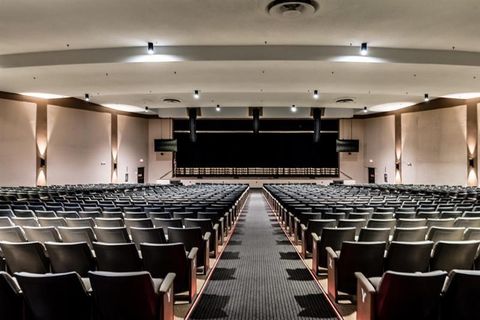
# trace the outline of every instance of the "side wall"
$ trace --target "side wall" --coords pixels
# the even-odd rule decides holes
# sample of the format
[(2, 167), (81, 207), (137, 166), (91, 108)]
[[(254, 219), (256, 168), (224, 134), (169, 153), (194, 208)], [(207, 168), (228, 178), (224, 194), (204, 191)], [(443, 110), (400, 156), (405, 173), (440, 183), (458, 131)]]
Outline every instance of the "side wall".
[(0, 99), (0, 186), (35, 186), (36, 182), (36, 132), (35, 128), (36, 122), (36, 104), (32, 103)]
[(174, 153), (170, 152), (159, 153), (154, 151), (154, 139), (168, 139), (173, 137), (173, 124), (171, 119), (148, 119), (148, 171), (149, 173), (147, 182), (154, 183), (160, 179), (168, 179), (172, 178), (172, 173), (173, 167), (172, 162)]

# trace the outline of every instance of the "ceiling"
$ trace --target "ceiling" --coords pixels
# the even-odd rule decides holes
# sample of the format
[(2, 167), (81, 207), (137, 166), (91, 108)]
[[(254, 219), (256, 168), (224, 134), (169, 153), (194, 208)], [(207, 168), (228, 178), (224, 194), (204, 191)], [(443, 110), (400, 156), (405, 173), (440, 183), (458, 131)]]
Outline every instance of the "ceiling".
[[(137, 105), (140, 112), (147, 105), (151, 112), (167, 116), (174, 108), (223, 106), (221, 113), (226, 109), (253, 106), (284, 108), (278, 114), (285, 114), (284, 109), (294, 104), (300, 107), (324, 107), (338, 110), (344, 116), (375, 105), (397, 102), (420, 103), (427, 92), (431, 98), (455, 93), (480, 91), (480, 2), (471, 0), (408, 0), (396, 1), (374, 0), (319, 0), (319, 11), (311, 17), (285, 20), (270, 16), (264, 10), (269, 1), (257, 0), (96, 0), (69, 1), (55, 0), (0, 0), (0, 91), (17, 92), (43, 92), (82, 98), (88, 92), (92, 102)], [(362, 42), (369, 42), (369, 57), (359, 57), (358, 48)], [(146, 53), (146, 43), (150, 41), (156, 44), (156, 54), (151, 59)], [(349, 104), (337, 104), (336, 99), (350, 97), (356, 102)], [(178, 98), (182, 103), (173, 105), (162, 102), (164, 98)], [(320, 99), (312, 99), (312, 89), (319, 89)], [(193, 99), (192, 92), (200, 89), (200, 99)]]

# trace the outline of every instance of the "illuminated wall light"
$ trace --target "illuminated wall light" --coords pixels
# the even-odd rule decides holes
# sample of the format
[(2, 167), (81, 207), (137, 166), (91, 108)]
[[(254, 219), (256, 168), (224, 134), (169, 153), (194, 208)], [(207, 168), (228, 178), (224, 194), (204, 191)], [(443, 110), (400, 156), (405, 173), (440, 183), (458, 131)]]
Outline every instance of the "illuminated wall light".
[(199, 99), (200, 97), (200, 95), (199, 90), (194, 90), (194, 92), (193, 96), (195, 99)]
[(85, 93), (85, 97), (84, 95), (85, 99), (85, 101), (89, 102), (90, 101), (90, 97), (88, 93)]
[(424, 96), (424, 101), (427, 102), (431, 99), (429, 99), (429, 94), (427, 93), (425, 93)]
[(366, 56), (368, 53), (368, 44), (365, 42), (361, 44), (360, 54), (363, 56)]
[(216, 109), (217, 112), (220, 112), (221, 110), (221, 108), (219, 104), (217, 104)]
[(297, 112), (297, 108), (296, 105), (292, 105), (291, 108), (291, 112)]
[(314, 90), (313, 93), (313, 98), (317, 100), (318, 98), (319, 100), (319, 95), (318, 90)]
[(366, 106), (363, 108), (363, 112), (366, 113), (368, 112), (368, 108)]
[(148, 42), (147, 49), (148, 54), (154, 54), (155, 50), (154, 49), (154, 44), (152, 42)]
[(148, 113), (149, 111), (149, 107), (147, 106), (146, 105), (144, 109), (145, 113)]

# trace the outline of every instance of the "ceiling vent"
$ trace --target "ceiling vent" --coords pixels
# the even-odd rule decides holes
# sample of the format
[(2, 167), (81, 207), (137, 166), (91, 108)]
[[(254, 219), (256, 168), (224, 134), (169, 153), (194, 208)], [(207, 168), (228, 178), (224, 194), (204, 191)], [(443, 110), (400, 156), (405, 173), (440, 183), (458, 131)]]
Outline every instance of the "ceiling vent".
[(164, 98), (162, 101), (167, 104), (177, 104), (181, 103), (181, 100), (174, 98)]
[(286, 19), (295, 19), (313, 16), (319, 7), (318, 2), (313, 0), (298, 0), (294, 1), (290, 0), (274, 0), (268, 4), (266, 9), (269, 15), (279, 18)]
[(354, 101), (354, 99), (352, 98), (348, 98), (348, 97), (346, 98), (338, 98), (336, 101), (336, 103), (344, 104), (349, 103), (353, 103)]

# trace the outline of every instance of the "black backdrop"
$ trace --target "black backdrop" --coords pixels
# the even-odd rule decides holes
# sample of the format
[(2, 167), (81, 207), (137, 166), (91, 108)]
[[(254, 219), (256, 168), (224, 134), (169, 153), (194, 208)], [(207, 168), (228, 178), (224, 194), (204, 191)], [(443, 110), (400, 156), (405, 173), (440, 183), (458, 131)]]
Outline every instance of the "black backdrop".
[[(302, 130), (298, 130), (299, 125), (292, 120), (285, 124), (286, 121), (276, 123), (261, 121), (260, 130), (267, 128), (276, 132), (269, 132), (265, 130), (257, 134), (246, 132), (225, 132), (226, 127), (242, 129), (247, 129), (243, 126), (251, 126), (252, 120), (244, 124), (233, 123), (219, 125), (218, 121), (212, 122), (212, 126), (199, 120), (197, 126), (198, 130), (196, 143), (192, 143), (184, 123), (175, 123), (175, 137), (178, 141), (178, 150), (176, 154), (176, 166), (185, 168), (200, 167), (234, 167), (293, 168), (338, 168), (338, 154), (336, 150), (336, 140), (338, 136), (338, 121), (322, 123), (322, 130), (329, 130), (328, 134), (323, 132), (319, 143), (313, 143), (313, 133), (309, 130), (313, 128), (313, 121), (304, 120), (300, 126)], [(208, 130), (208, 133), (202, 133), (202, 129), (211, 129), (213, 125), (215, 130)], [(278, 129), (285, 129), (279, 133)], [(219, 129), (222, 132), (214, 132)]]

